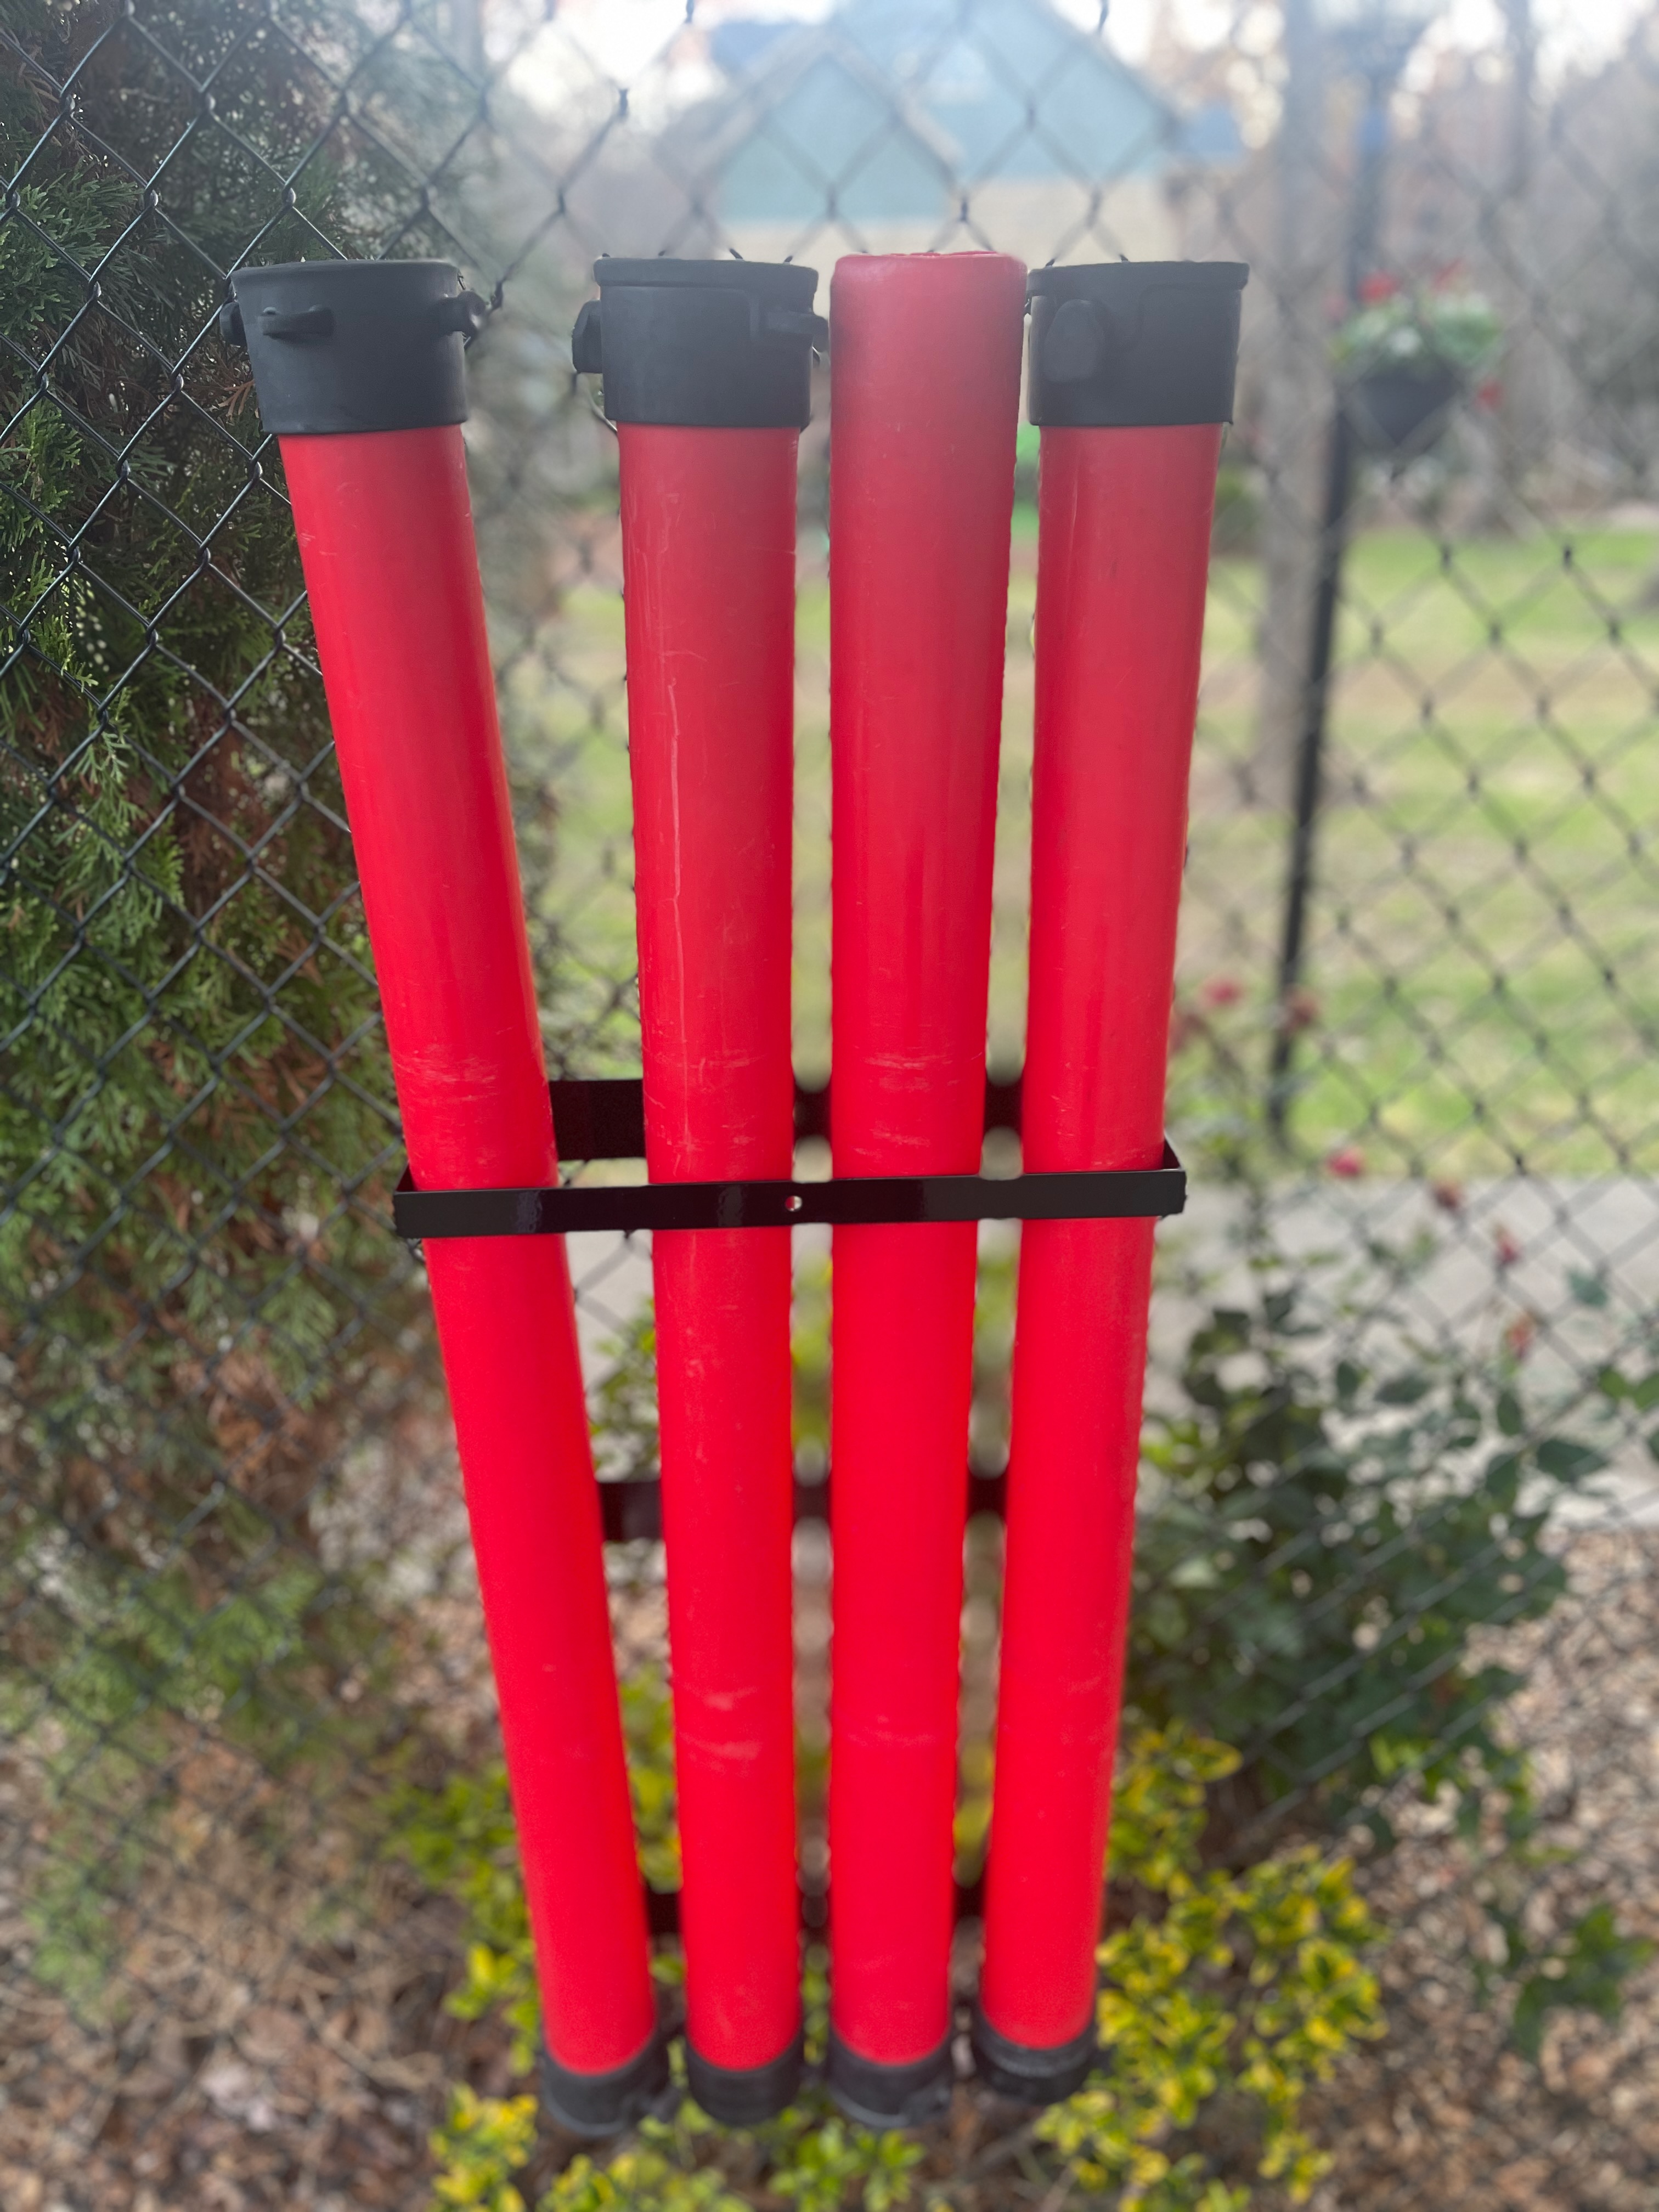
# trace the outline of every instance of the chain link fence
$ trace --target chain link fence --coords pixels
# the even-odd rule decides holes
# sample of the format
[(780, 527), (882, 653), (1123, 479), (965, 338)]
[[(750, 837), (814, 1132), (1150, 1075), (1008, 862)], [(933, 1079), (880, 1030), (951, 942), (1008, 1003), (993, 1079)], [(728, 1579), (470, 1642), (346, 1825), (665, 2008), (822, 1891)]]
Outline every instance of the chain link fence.
[[(220, 343), (226, 272), (242, 262), (331, 254), (445, 256), (492, 302), (471, 357), (468, 441), (550, 1063), (556, 1073), (638, 1066), (614, 445), (571, 371), (568, 337), (597, 253), (1012, 250), (1031, 262), (1218, 255), (1249, 262), (1238, 413), (1223, 460), (1178, 988), (1171, 1127), (1195, 1174), (1189, 1215), (1165, 1232), (1130, 1696), (1152, 1721), (1183, 1720), (1231, 1744), (1243, 1765), (1213, 1795), (1206, 1850), (1243, 1865), (1274, 1837), (1358, 1856), (1390, 2032), (1319, 2091), (1328, 2206), (1638, 2207), (1659, 2173), (1659, 13), (1646, 0), (1468, 4), (1395, 33), (1316, 0), (1163, 0), (1108, 22), (1066, 0), (842, 0), (783, 14), (667, 0), (9, 0), (0, 15), (0, 2199), (24, 2212), (426, 2203), (447, 2081), (502, 2092), (514, 2075), (506, 2038), (444, 2000), (456, 1985), (463, 1922), (388, 1843), (388, 1805), (493, 1759), (493, 1716), (452, 1446), (419, 1268), (390, 1231), (397, 1113), (274, 441)], [(798, 665), (797, 1064), (821, 1080), (828, 1059), (826, 378), (803, 446)], [(1021, 1027), (1035, 601), (1034, 443), (1015, 514), (990, 1037), (991, 1060), (1017, 1064)], [(643, 1242), (572, 1238), (603, 1473), (654, 1471)], [(656, 1547), (610, 1547), (650, 1872), (672, 1884), (672, 1843), (650, 1779), (667, 1660)], [(982, 1842), (997, 1591), (994, 1526), (976, 1522), (964, 1656), (964, 1881)], [(801, 1529), (798, 1605), (808, 1875), (821, 1871), (828, 1548)], [(929, 2202), (1044, 2204), (1085, 2196), (1028, 2133), (954, 2168), (941, 2153)], [(988, 1234), (974, 1452), (994, 1472), (1004, 1444), (1010, 1253)], [(823, 1255), (801, 1243), (800, 1459), (822, 1470)]]

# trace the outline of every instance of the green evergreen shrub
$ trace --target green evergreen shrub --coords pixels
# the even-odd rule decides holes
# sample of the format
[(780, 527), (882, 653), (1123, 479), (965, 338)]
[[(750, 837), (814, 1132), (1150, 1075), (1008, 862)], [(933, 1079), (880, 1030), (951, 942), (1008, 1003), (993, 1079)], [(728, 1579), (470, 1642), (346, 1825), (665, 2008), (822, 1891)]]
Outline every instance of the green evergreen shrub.
[[(52, 1876), (34, 1895), (38, 1972), (95, 1986), (155, 1812), (171, 1802), (178, 1747), (205, 1728), (279, 1770), (307, 1747), (366, 1735), (335, 1692), (376, 1641), (358, 1583), (327, 1567), (313, 1511), (352, 1441), (429, 1389), (432, 1364), (416, 1276), (385, 1217), (398, 1144), (376, 995), (278, 456), (262, 433), (246, 367), (215, 329), (227, 271), (246, 258), (442, 249), (410, 222), (415, 189), (289, 40), (349, 66), (370, 35), (337, 0), (296, 0), (279, 15), (258, 0), (15, 0), (0, 49), (0, 163), (12, 185), (0, 219), (0, 1547), (11, 1578), (0, 1725), (28, 1743), (64, 1815)], [(425, 97), (420, 68), (392, 54), (411, 106)]]

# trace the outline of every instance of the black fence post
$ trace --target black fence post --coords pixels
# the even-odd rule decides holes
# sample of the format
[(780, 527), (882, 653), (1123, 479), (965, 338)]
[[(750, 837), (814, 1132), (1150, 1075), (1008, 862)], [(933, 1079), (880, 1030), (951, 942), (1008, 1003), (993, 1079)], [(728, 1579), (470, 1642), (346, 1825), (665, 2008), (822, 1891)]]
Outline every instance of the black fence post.
[[(1267, 1108), (1270, 1134), (1280, 1147), (1287, 1146), (1299, 1012), (1308, 914), (1314, 881), (1317, 825), (1322, 801), (1331, 661), (1359, 441), (1342, 383), (1335, 379), (1317, 574), (1292, 795), (1292, 823), (1285, 880)], [(1349, 52), (1364, 75), (1365, 97), (1356, 134), (1356, 164), (1345, 274), (1345, 296), (1349, 313), (1361, 305), (1364, 283), (1376, 260), (1389, 139), (1388, 102), (1421, 26), (1380, 25), (1367, 29)]]

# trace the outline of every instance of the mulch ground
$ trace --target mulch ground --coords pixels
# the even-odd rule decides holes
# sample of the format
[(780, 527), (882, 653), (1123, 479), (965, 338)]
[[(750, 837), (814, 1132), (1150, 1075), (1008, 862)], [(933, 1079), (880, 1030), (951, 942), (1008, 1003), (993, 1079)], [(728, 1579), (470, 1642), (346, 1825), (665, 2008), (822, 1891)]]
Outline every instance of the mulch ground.
[(1659, 1942), (1659, 1537), (1636, 1530), (1579, 1535), (1568, 1550), (1573, 1593), (1550, 1620), (1488, 1641), (1492, 1650), (1528, 1678), (1509, 1712), (1516, 1739), (1530, 1748), (1545, 1820), (1527, 1867), (1513, 1869), (1431, 1832), (1413, 1838), (1365, 1879), (1372, 1905), (1396, 1933), (1381, 1964), (1391, 2033), (1350, 2066), (1321, 2103), (1319, 2130), (1339, 2160), (1320, 2212), (1387, 2212), (1418, 2206), (1489, 2212), (1646, 2212), (1659, 2202), (1659, 1956), (1626, 1981), (1616, 2021), (1565, 2008), (1551, 2014), (1537, 2067), (1509, 2049), (1504, 2014), (1478, 2003), (1476, 1963), (1492, 1940), (1481, 1899), (1496, 1890), (1505, 1910), (1519, 1910), (1534, 1942), (1569, 1928), (1600, 1899), (1613, 1902), (1621, 1934)]

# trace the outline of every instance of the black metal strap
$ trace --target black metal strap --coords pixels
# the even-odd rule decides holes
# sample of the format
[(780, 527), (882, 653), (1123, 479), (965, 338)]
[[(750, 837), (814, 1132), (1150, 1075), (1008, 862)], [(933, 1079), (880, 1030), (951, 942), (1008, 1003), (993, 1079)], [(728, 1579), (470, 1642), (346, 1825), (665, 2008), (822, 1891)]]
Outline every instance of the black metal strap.
[[(641, 1078), (559, 1079), (549, 1084), (557, 1152), (562, 1160), (644, 1158), (646, 1151), (643, 1091)], [(1018, 1072), (1000, 1077), (988, 1073), (983, 1126), (987, 1133), (1003, 1129), (1018, 1134), (1021, 1126), (1022, 1077)], [(795, 1080), (793, 1128), (796, 1141), (830, 1138), (830, 1085), (809, 1086)]]
[(419, 1191), (406, 1174), (392, 1196), (394, 1225), (408, 1239), (542, 1235), (589, 1231), (662, 1231), (836, 1225), (963, 1223), (986, 1219), (1044, 1220), (1164, 1218), (1184, 1210), (1186, 1173), (1168, 1146), (1157, 1169), (1033, 1175), (1004, 1178), (959, 1176), (833, 1178), (822, 1182), (744, 1181), (482, 1190)]
[[(598, 1485), (605, 1542), (660, 1541), (663, 1533), (660, 1480), (655, 1475), (601, 1480)], [(988, 1473), (969, 1466), (966, 1480), (966, 1515), (969, 1520), (980, 1515), (1005, 1517), (1007, 1480), (1006, 1472)], [(811, 1481), (797, 1475), (793, 1483), (792, 1510), (794, 1525), (812, 1521), (827, 1524), (830, 1516), (831, 1477), (827, 1474)]]
[[(830, 1924), (831, 1894), (827, 1882), (802, 1883), (798, 1887), (800, 1926), (810, 1937), (822, 1937)], [(647, 1885), (645, 1888), (647, 1923), (653, 1937), (672, 1937), (680, 1935), (680, 1892), (653, 1889)], [(982, 1873), (969, 1883), (953, 1882), (953, 1905), (956, 1922), (984, 1917), (984, 1878)]]
[[(823, 1181), (745, 1180), (527, 1188), (419, 1190), (407, 1170), (393, 1194), (393, 1225), (407, 1240), (610, 1232), (963, 1223), (988, 1219), (1045, 1220), (1164, 1218), (1184, 1210), (1186, 1172), (1166, 1142), (1161, 1164), (1155, 1169), (1025, 1175), (1006, 1178), (961, 1176), (844, 1177)], [(643, 1138), (643, 1108), (636, 1079), (553, 1085), (556, 1141), (574, 1158), (638, 1157), (620, 1148)], [(988, 1124), (1018, 1127), (1018, 1084), (988, 1087)], [(817, 1121), (825, 1095), (797, 1091), (797, 1123)]]

